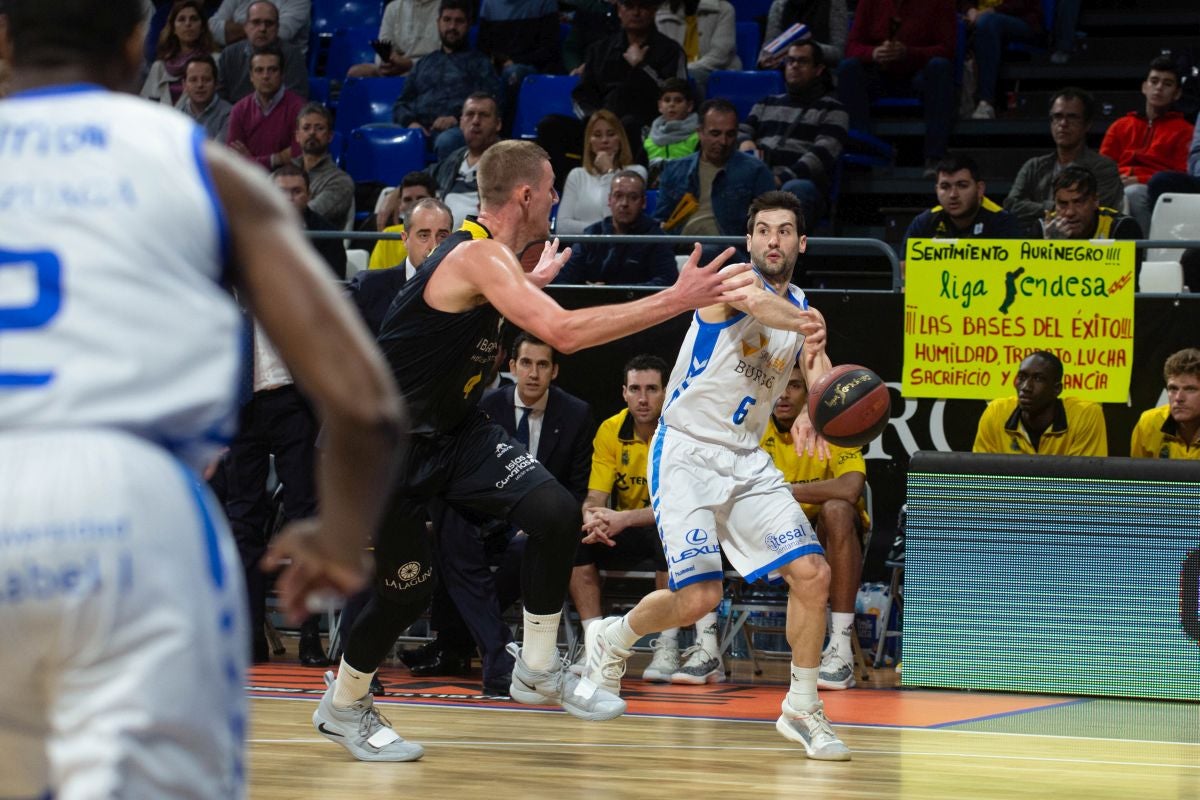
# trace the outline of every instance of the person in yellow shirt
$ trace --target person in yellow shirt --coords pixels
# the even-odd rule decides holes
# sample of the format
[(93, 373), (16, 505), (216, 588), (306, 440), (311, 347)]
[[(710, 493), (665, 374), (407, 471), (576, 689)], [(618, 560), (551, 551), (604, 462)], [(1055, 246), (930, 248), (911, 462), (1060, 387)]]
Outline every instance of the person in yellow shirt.
[(1188, 348), (1170, 355), (1163, 366), (1168, 404), (1143, 412), (1133, 431), (1130, 450), (1131, 458), (1185, 459), (1200, 460), (1200, 349)]
[(825, 460), (797, 454), (789, 431), (798, 415), (805, 412), (808, 396), (803, 369), (793, 368), (788, 384), (777, 401), (769, 424), (760, 443), (791, 486), (793, 495), (813, 525), (825, 550), (831, 572), (830, 593), (831, 622), (829, 643), (822, 655), (818, 676), (818, 688), (838, 690), (855, 686), (851, 638), (854, 634), (854, 610), (861, 570), (862, 555), (861, 540), (869, 520), (862, 497), (866, 481), (866, 470), (861, 448), (844, 448), (829, 444), (830, 457)]
[[(380, 227), (381, 233), (400, 234), (406, 231), (402, 221), (414, 204), (420, 199), (437, 196), (437, 185), (432, 175), (421, 171), (413, 171), (404, 176), (400, 185), (393, 190), (399, 197), (398, 205), (389, 206), (389, 210), (395, 208), (395, 224), (385, 224)], [(387, 269), (404, 264), (408, 254), (406, 241), (398, 239), (381, 239), (376, 242), (368, 263), (369, 270)]]
[(1017, 396), (996, 399), (989, 403), (979, 421), (973, 451), (978, 453), (1083, 456), (1108, 456), (1106, 429), (1101, 407), (1096, 403), (1072, 397), (1059, 398), (1062, 391), (1063, 365), (1057, 355), (1047, 351), (1035, 351), (1022, 361), (1014, 381)]

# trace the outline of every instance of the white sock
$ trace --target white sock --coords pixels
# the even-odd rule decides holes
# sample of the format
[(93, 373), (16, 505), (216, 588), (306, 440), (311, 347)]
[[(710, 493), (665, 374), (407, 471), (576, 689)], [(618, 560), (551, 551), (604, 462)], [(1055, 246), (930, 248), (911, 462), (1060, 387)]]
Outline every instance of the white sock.
[(357, 670), (347, 664), (343, 656), (334, 685), (335, 691), (332, 702), (335, 709), (345, 709), (367, 696), (370, 690), (370, 684), (375, 671), (365, 672)]
[(695, 623), (696, 637), (696, 642), (711, 654), (719, 656), (718, 627), (718, 614), (714, 611), (705, 615)]
[(583, 630), (585, 637), (588, 630), (591, 626), (602, 619), (602, 617), (598, 616), (581, 620), (581, 626)]
[(677, 649), (680, 629), (678, 627), (666, 629), (660, 632), (659, 638), (662, 642), (664, 646)]
[(521, 649), (521, 658), (530, 669), (537, 671), (548, 671), (553, 665), (558, 656), (557, 647), (558, 628), (562, 612), (544, 615), (536, 615), (524, 609), (524, 637)]
[(607, 630), (607, 636), (610, 643), (623, 650), (629, 650), (641, 639), (641, 635), (633, 631), (629, 624), (628, 615), (621, 618), (620, 625), (611, 625)]
[(835, 652), (846, 661), (852, 660), (853, 654), (851, 639), (854, 629), (855, 617), (854, 612), (831, 612), (831, 623), (829, 649)]
[(788, 696), (788, 702), (794, 710), (801, 711), (807, 710), (818, 701), (817, 689), (818, 667), (804, 668), (792, 664), (790, 669), (791, 675), (791, 681)]

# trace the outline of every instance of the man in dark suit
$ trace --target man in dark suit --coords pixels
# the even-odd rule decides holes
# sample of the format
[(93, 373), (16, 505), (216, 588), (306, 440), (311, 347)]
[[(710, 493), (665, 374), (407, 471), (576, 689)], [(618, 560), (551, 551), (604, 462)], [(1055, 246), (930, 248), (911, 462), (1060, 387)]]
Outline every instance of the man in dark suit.
[[(453, 511), (432, 507), (438, 563), (442, 584), (483, 658), (483, 683), (485, 694), (506, 694), (514, 658), (505, 650), (512, 633), (501, 617), (502, 611), (519, 597), (518, 569), (524, 542), (524, 534), (485, 525), (484, 531)], [(516, 382), (487, 392), (479, 406), (519, 441), (582, 503), (587, 491), (594, 426), (589, 404), (551, 384), (558, 372), (557, 355), (551, 347), (525, 332), (516, 336), (509, 368)], [(465, 671), (467, 658), (460, 629), (456, 630), (452, 612), (436, 593), (431, 616), (439, 634), (432, 659), (411, 669), (417, 676), (456, 674)], [(500, 567), (493, 576), (488, 550), (499, 556)]]

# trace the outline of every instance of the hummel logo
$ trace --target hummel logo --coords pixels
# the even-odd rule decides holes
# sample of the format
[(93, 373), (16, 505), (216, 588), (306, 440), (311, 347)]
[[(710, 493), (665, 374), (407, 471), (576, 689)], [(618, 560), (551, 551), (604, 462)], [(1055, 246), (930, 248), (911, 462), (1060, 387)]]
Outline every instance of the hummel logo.
[(317, 726), (319, 731), (324, 734), (328, 736), (336, 736), (340, 738), (344, 738), (344, 735), (331, 730), (327, 729), (326, 724), (323, 722)]

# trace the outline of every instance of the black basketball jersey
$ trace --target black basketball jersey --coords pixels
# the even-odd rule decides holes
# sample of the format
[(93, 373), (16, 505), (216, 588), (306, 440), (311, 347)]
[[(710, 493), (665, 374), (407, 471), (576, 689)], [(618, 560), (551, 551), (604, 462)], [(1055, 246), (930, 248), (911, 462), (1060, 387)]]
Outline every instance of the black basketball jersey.
[(469, 219), (433, 251), (395, 298), (383, 322), (378, 341), (407, 403), (414, 434), (446, 433), (454, 430), (475, 408), (492, 373), (499, 348), (500, 314), (489, 303), (462, 313), (448, 313), (431, 308), (423, 298), (425, 286), (444, 258), (459, 245), (472, 239), (491, 238), (486, 228)]

